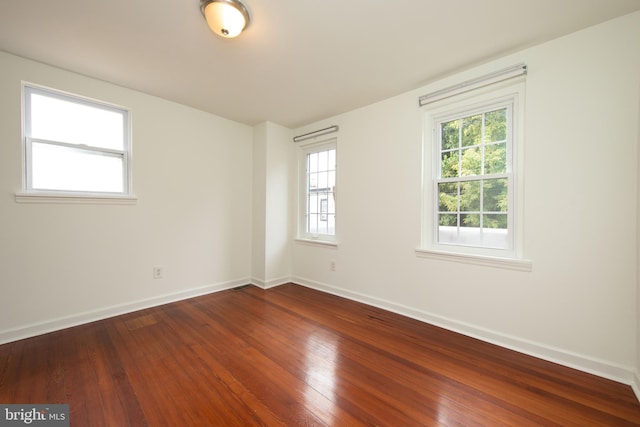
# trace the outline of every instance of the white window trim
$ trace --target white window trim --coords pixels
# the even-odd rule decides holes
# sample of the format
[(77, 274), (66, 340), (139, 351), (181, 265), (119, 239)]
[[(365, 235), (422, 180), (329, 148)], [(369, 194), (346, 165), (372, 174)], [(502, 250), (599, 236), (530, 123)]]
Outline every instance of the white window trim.
[(325, 247), (338, 247), (338, 242), (337, 240), (333, 241), (321, 240), (314, 240), (306, 238), (300, 237), (298, 237), (294, 239), (296, 243), (310, 246)]
[[(422, 107), (424, 111), (423, 152), (422, 232), (420, 245), (415, 252), (418, 257), (424, 258), (523, 271), (532, 271), (532, 261), (523, 258), (523, 182), (524, 94), (525, 90), (524, 77), (492, 85), (475, 91), (445, 99)], [(512, 102), (513, 120), (511, 155), (511, 172), (512, 176), (510, 200), (510, 230), (513, 234), (513, 247), (509, 250), (492, 249), (450, 244), (441, 244), (436, 241), (437, 224), (435, 223), (437, 196), (434, 184), (440, 166), (435, 125), (440, 118), (453, 114), (463, 114), (466, 110), (474, 112), (493, 104)]]
[[(137, 203), (137, 198), (133, 193), (131, 123), (131, 112), (128, 108), (118, 105), (28, 82), (22, 80), (21, 84), (22, 138), (22, 190), (15, 193), (15, 200), (19, 203), (60, 203), (83, 204), (103, 204), (132, 205)], [(30, 182), (30, 170), (31, 166), (30, 151), (30, 143), (39, 139), (27, 136), (27, 118), (25, 96), (28, 91), (35, 93), (39, 92), (50, 96), (68, 100), (70, 97), (73, 101), (93, 106), (100, 106), (110, 109), (124, 112), (126, 116), (125, 136), (123, 154), (123, 171), (124, 187), (122, 193), (79, 191), (48, 190), (32, 189)], [(108, 152), (113, 150), (105, 149), (100, 151)]]
[(89, 193), (83, 193), (82, 195), (59, 192), (54, 193), (50, 192), (17, 192), (15, 195), (15, 201), (19, 203), (65, 204), (100, 204), (123, 205), (136, 205), (138, 198), (135, 196), (124, 196), (97, 194), (89, 195)]
[(533, 271), (533, 264), (531, 260), (525, 259), (514, 259), (499, 257), (495, 257), (483, 255), (459, 253), (417, 248), (415, 251), (418, 257), (441, 261), (456, 262), (466, 264), (484, 266), (518, 271), (529, 272)]
[(306, 244), (321, 246), (332, 246), (334, 247), (338, 245), (337, 236), (338, 231), (337, 210), (338, 202), (337, 189), (335, 194), (336, 198), (336, 226), (334, 235), (317, 234), (307, 233), (305, 225), (306, 221), (306, 155), (311, 152), (334, 148), (336, 150), (336, 189), (337, 187), (338, 179), (337, 175), (338, 161), (337, 138), (333, 137), (328, 139), (299, 144), (297, 160), (298, 166), (298, 193), (297, 235), (295, 241)]

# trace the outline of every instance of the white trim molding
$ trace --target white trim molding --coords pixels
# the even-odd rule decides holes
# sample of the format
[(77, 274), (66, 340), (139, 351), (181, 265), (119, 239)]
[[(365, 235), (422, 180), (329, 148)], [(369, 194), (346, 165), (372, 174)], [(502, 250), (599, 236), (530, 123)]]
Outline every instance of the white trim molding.
[(640, 401), (640, 377), (638, 372), (637, 370), (633, 373), (633, 377), (630, 385), (638, 401)]
[(99, 204), (122, 205), (136, 205), (138, 200), (136, 196), (102, 195), (94, 195), (90, 196), (85, 194), (80, 195), (61, 193), (25, 192), (18, 192), (14, 195), (17, 203), (37, 203), (60, 204)]
[(267, 280), (263, 280), (253, 277), (252, 277), (250, 282), (254, 285), (263, 289), (268, 289), (282, 285), (291, 282), (291, 276), (284, 276), (279, 278)]
[(305, 245), (314, 246), (334, 248), (338, 248), (338, 242), (336, 241), (317, 240), (300, 238), (293, 239), (296, 243)]
[(415, 252), (418, 257), (432, 259), (442, 261), (457, 262), (461, 263), (520, 271), (525, 272), (531, 272), (533, 269), (533, 264), (531, 260), (523, 259), (515, 259), (495, 257), (480, 255), (440, 251), (417, 248)]

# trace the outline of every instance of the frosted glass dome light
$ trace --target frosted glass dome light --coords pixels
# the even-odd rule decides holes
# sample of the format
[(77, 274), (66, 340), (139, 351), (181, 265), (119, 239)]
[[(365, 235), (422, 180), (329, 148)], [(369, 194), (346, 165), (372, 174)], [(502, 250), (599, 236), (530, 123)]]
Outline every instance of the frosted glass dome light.
[(245, 5), (238, 0), (201, 0), (200, 3), (201, 10), (211, 30), (222, 37), (231, 38), (238, 36), (248, 25), (250, 19), (248, 10)]

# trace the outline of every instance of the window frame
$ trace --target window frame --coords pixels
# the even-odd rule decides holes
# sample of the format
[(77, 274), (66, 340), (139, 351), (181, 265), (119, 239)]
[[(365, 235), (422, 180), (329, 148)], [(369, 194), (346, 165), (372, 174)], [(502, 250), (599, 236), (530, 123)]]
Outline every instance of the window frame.
[[(453, 96), (422, 107), (424, 120), (423, 145), (423, 168), (422, 229), (420, 245), (416, 250), (416, 254), (421, 257), (489, 266), (525, 271), (530, 271), (532, 267), (531, 262), (523, 258), (523, 179), (524, 105), (524, 94), (525, 90), (524, 77), (495, 84), (466, 93)], [(439, 202), (438, 185), (441, 165), (440, 124), (449, 120), (467, 117), (471, 115), (489, 112), (506, 106), (510, 120), (511, 135), (507, 137), (507, 170), (504, 175), (509, 179), (508, 192), (509, 207), (508, 216), (508, 230), (510, 243), (508, 249), (500, 249), (438, 242), (438, 225)], [(476, 177), (482, 179), (482, 175)]]
[[(336, 137), (319, 141), (312, 141), (305, 144), (300, 144), (298, 148), (298, 210), (297, 233), (296, 240), (309, 243), (309, 242), (323, 245), (337, 246), (337, 233), (338, 229), (337, 212), (338, 156), (337, 139)], [(333, 194), (335, 198), (334, 200), (335, 214), (334, 212), (335, 223), (334, 234), (311, 233), (307, 231), (307, 222), (308, 210), (307, 201), (309, 184), (307, 180), (307, 155), (330, 150), (336, 150), (335, 183)], [(318, 214), (320, 217), (323, 213), (319, 211)], [(321, 209), (321, 204), (319, 204), (319, 209)]]
[[(137, 199), (133, 196), (132, 187), (131, 112), (128, 108), (51, 88), (27, 82), (22, 82), (22, 191), (16, 194), (16, 201), (21, 202), (56, 203), (60, 202), (83, 203), (104, 203), (127, 204), (134, 203)], [(43, 96), (116, 113), (122, 116), (123, 122), (123, 150), (99, 147), (65, 141), (58, 141), (32, 137), (31, 130), (31, 97), (32, 93)], [(118, 158), (122, 160), (122, 191), (115, 192), (103, 191), (92, 191), (65, 189), (42, 189), (33, 187), (33, 145), (38, 143), (56, 147), (66, 147), (83, 152)]]
[[(484, 245), (477, 245), (458, 243), (446, 243), (438, 241), (440, 233), (440, 226), (436, 217), (433, 222), (433, 231), (434, 245), (440, 246), (444, 249), (450, 245), (477, 248), (482, 250), (497, 249), (499, 254), (512, 252), (514, 247), (513, 218), (512, 209), (514, 205), (513, 188), (513, 180), (514, 176), (512, 156), (513, 150), (513, 99), (508, 98), (494, 103), (480, 104), (475, 108), (465, 109), (461, 111), (457, 110), (434, 117), (434, 135), (433, 139), (434, 165), (433, 192), (434, 214), (438, 218), (441, 213), (439, 206), (439, 184), (483, 181), (493, 179), (506, 179), (508, 183), (507, 190), (507, 197), (509, 209), (507, 213), (507, 224), (508, 236), (506, 240), (506, 248), (502, 249), (494, 248)], [(506, 172), (473, 175), (452, 177), (442, 177), (442, 132), (440, 131), (442, 124), (456, 120), (462, 120), (474, 116), (482, 115), (505, 108), (508, 127), (505, 143), (506, 147)], [(471, 149), (476, 146), (465, 147), (458, 147), (455, 151), (459, 152), (458, 159), (462, 163), (462, 152), (467, 149)], [(459, 206), (456, 215), (463, 216), (463, 212)], [(480, 152), (487, 145), (483, 141), (480, 145)], [(485, 211), (479, 209), (480, 222)], [(483, 158), (482, 166), (485, 166)], [(458, 225), (458, 229), (464, 228)]]

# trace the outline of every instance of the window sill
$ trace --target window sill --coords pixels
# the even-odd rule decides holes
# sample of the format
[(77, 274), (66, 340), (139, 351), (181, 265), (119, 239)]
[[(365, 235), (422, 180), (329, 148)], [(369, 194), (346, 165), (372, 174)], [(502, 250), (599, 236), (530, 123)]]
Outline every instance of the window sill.
[(295, 238), (295, 242), (306, 245), (324, 247), (336, 248), (338, 247), (338, 243), (334, 241), (319, 240), (315, 239)]
[(40, 192), (36, 193), (24, 192), (15, 193), (15, 199), (17, 203), (37, 203), (60, 204), (94, 204), (117, 205), (133, 205), (137, 204), (137, 197), (133, 196), (105, 195), (82, 195), (58, 193), (48, 193)]
[(521, 259), (504, 258), (472, 254), (465, 254), (419, 248), (414, 251), (418, 257), (444, 261), (457, 262), (467, 264), (484, 266), (526, 272), (531, 272), (533, 268), (533, 264), (531, 260)]

